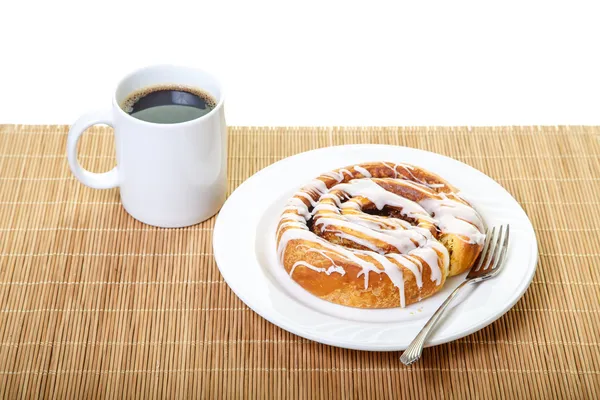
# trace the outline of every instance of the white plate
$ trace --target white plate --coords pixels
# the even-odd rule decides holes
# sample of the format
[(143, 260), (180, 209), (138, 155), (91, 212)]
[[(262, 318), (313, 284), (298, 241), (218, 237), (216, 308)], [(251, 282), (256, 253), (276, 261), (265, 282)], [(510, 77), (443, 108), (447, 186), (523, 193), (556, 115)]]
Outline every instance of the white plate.
[(317, 298), (300, 287), (288, 276), (278, 262), (276, 255), (275, 230), (285, 202), (301, 187), (323, 172), (349, 165), (372, 161), (386, 161), (411, 163), (435, 172), (457, 187), (481, 214), (488, 226), (509, 223), (511, 227), (511, 239), (505, 267), (499, 276), (474, 288), (450, 314), (428, 341), (428, 346), (444, 343), (466, 336), (492, 323), (512, 307), (526, 290), (534, 275), (538, 257), (536, 237), (530, 221), (516, 200), (500, 185), (479, 171), (458, 161), (438, 154), (410, 148), (380, 145), (352, 145), (320, 149), (296, 155), (280, 161), (260, 171), (240, 185), (223, 206), (217, 219), (213, 235), (215, 257), (222, 275), (233, 291), (253, 310), (271, 322), (297, 335), (326, 344), (352, 349), (386, 351), (404, 350), (432, 314), (452, 290), (464, 279), (464, 275), (448, 279), (443, 289), (434, 296), (405, 308), (366, 310), (337, 305)]

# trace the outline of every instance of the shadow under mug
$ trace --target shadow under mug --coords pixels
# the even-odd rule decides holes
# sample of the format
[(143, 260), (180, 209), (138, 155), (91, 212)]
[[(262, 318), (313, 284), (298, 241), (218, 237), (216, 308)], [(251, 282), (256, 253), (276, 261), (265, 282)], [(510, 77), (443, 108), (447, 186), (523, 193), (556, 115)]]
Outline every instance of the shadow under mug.
[[(91, 188), (104, 189), (119, 187), (122, 204), (127, 212), (136, 219), (147, 224), (162, 227), (184, 227), (204, 221), (215, 214), (220, 208), (225, 200), (227, 188), (227, 132), (224, 114), (224, 101), (222, 87), (216, 78), (201, 70), (181, 66), (159, 65), (140, 69), (125, 77), (118, 85), (113, 97), (111, 109), (85, 114), (70, 127), (67, 143), (67, 153), (70, 169), (77, 179)], [(136, 119), (122, 110), (120, 104), (133, 92), (151, 86), (164, 84), (174, 84), (200, 88), (212, 95), (216, 102), (216, 107), (204, 116), (185, 122), (169, 124), (152, 123)], [(83, 131), (96, 124), (106, 124), (113, 127), (114, 132), (117, 166), (108, 172), (93, 173), (82, 168), (77, 159), (77, 143)]]

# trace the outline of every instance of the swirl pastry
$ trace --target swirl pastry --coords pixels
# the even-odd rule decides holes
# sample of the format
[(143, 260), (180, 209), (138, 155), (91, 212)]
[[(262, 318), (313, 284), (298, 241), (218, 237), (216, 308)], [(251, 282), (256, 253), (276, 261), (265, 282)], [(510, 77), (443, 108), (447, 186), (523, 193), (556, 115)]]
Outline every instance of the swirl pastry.
[(470, 268), (480, 253), (485, 238), (483, 221), (477, 212), (458, 194), (458, 190), (439, 176), (414, 165), (374, 162), (350, 166), (322, 174), (297, 192), (288, 202), (281, 216), (277, 231), (277, 250), (280, 261), (293, 280), (315, 296), (342, 305), (364, 308), (403, 307), (429, 297), (441, 289), (447, 277), (459, 274)]

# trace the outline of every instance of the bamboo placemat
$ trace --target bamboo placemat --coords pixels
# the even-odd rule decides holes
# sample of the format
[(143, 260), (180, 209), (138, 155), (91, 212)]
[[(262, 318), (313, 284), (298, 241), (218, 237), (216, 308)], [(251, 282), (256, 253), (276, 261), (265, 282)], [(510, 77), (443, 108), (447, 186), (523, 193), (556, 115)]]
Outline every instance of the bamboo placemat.
[[(532, 286), (514, 308), (491, 326), (455, 342), (425, 350), (423, 359), (411, 368), (399, 364), (399, 353), (379, 353), (344, 350), (311, 342), (279, 329), (248, 309), (223, 282), (212, 255), (212, 231), (214, 219), (187, 229), (165, 230), (146, 226), (129, 217), (120, 205), (117, 190), (92, 190), (77, 182), (69, 172), (65, 155), (67, 126), (18, 126), (0, 125), (0, 397), (115, 397), (306, 398), (594, 398), (600, 397), (600, 199), (600, 127), (398, 128), (230, 128), (229, 155), (230, 191), (258, 170), (284, 157), (314, 148), (351, 143), (384, 143), (422, 148), (454, 157), (492, 176), (516, 197), (533, 222), (539, 242), (540, 260)], [(80, 161), (92, 171), (106, 171), (114, 165), (113, 138), (110, 129), (94, 128), (82, 138)]]

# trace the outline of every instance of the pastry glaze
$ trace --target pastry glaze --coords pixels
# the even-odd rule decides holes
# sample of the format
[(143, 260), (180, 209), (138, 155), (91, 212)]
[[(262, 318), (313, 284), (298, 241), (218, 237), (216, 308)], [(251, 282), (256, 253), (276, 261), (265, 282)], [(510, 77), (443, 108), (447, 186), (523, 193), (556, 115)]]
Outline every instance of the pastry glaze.
[(485, 237), (483, 221), (477, 212), (459, 195), (458, 190), (437, 175), (413, 165), (384, 162), (374, 162), (351, 166), (324, 173), (299, 190), (288, 202), (281, 216), (277, 232), (278, 257), (291, 278), (312, 294), (328, 301), (352, 307), (375, 308), (404, 307), (432, 295), (441, 289), (447, 277), (459, 274), (469, 269), (480, 254)]

